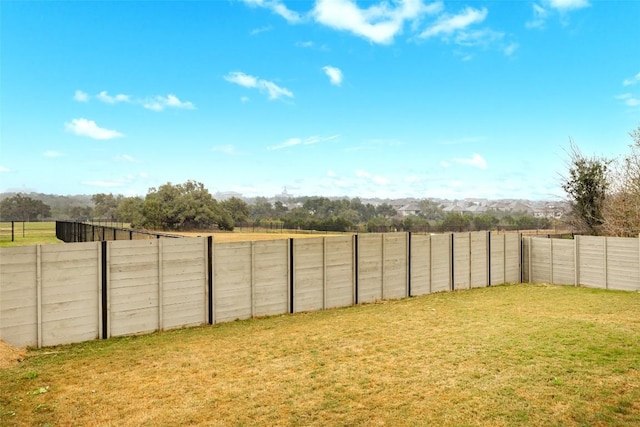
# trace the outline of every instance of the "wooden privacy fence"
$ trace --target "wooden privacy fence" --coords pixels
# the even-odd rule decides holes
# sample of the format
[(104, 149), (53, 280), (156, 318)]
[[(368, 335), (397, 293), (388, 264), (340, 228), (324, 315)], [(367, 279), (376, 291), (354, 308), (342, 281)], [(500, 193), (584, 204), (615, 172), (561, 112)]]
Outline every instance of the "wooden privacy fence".
[(0, 248), (0, 339), (17, 346), (46, 346), (205, 324), (211, 324), (254, 317), (349, 306), (366, 302), (521, 281), (521, 237), (516, 234), (495, 235), (487, 232), (435, 235), (414, 235), (407, 233), (373, 234), (246, 242), (214, 243), (212, 238), (193, 238), (110, 241)]
[(527, 282), (578, 285), (615, 290), (640, 291), (640, 238), (581, 236), (575, 236), (573, 240), (523, 237), (523, 279)]

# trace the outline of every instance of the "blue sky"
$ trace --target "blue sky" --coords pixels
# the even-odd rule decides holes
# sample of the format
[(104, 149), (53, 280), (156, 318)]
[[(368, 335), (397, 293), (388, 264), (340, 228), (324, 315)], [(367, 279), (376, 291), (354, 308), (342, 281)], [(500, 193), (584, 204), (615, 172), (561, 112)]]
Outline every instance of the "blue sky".
[(276, 195), (285, 188), (292, 195), (368, 197), (561, 199), (560, 176), (565, 170), (570, 137), (586, 155), (620, 156), (628, 151), (629, 133), (640, 124), (640, 1), (553, 0), (519, 1), (357, 1), (351, 0), (137, 1), (0, 1), (1, 34), (0, 101), (0, 191), (35, 191), (44, 193), (145, 195), (150, 187), (193, 180), (201, 182), (212, 192), (236, 191), (248, 197)]

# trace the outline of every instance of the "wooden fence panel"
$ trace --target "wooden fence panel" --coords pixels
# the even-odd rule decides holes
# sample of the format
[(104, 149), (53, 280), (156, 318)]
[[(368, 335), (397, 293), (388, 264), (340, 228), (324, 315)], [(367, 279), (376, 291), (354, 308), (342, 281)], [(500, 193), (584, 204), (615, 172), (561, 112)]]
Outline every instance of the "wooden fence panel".
[(253, 281), (254, 293), (253, 291), (254, 316), (264, 316), (288, 313), (289, 309), (289, 239), (278, 239), (270, 241), (257, 241), (253, 243), (254, 258)]
[(471, 259), (470, 264), (471, 268), (470, 277), (470, 287), (473, 288), (486, 287), (488, 284), (488, 264), (489, 260), (488, 253), (488, 233), (484, 231), (479, 232), (474, 232), (470, 233), (470, 253)]
[(551, 269), (552, 275), (551, 283), (557, 284), (572, 285), (575, 283), (575, 244), (573, 240), (559, 239), (548, 239), (551, 241), (552, 261)]
[(604, 238), (595, 236), (579, 236), (579, 248), (578, 252), (579, 270), (579, 284), (592, 287), (601, 288), (606, 288), (606, 260), (605, 245), (606, 241)]
[(367, 234), (358, 236), (358, 298), (359, 303), (375, 301), (382, 299), (383, 275), (383, 234)]
[(470, 289), (471, 285), (471, 233), (453, 233), (453, 289), (460, 290)]
[(504, 258), (505, 262), (504, 271), (504, 283), (521, 283), (521, 238), (520, 234), (513, 233), (505, 234), (504, 248), (505, 252)]
[(407, 255), (408, 247), (408, 233), (383, 234), (383, 282), (382, 299), (394, 299), (407, 297), (408, 283), (407, 284), (408, 260)]
[(162, 323), (160, 328), (165, 329), (198, 325), (206, 323), (207, 309), (207, 264), (206, 239), (202, 237), (186, 239), (163, 239), (159, 243), (162, 250), (161, 257), (162, 261), (161, 282)]
[(252, 242), (230, 242), (214, 244), (214, 255), (213, 260), (214, 278), (213, 283), (214, 323), (252, 318)]
[(294, 257), (294, 312), (298, 312), (320, 310), (324, 308), (324, 238), (293, 239)]
[(431, 235), (431, 291), (434, 292), (451, 291), (451, 234)]
[(336, 236), (325, 238), (325, 251), (326, 287), (325, 308), (352, 306), (354, 302), (354, 263), (353, 240), (353, 236)]
[(606, 268), (607, 274), (607, 288), (610, 289), (632, 291), (640, 291), (640, 272), (638, 264), (640, 263), (640, 248), (639, 239), (633, 238), (608, 237), (606, 241), (607, 264)]
[(416, 296), (431, 293), (431, 255), (430, 251), (431, 243), (431, 235), (411, 235), (411, 295)]
[(109, 307), (109, 322), (110, 336), (117, 336), (151, 332), (158, 330), (160, 325), (159, 290), (159, 239), (144, 241), (108, 241), (109, 267), (108, 279)]
[(41, 345), (46, 346), (87, 341), (99, 338), (100, 330), (100, 304), (101, 274), (99, 243), (89, 242), (69, 245), (42, 245), (42, 265), (41, 269), (42, 279), (42, 293), (41, 324), (42, 334)]
[(506, 283), (505, 256), (505, 234), (497, 234), (491, 233), (490, 236), (490, 285), (498, 285)]
[(18, 347), (38, 345), (38, 272), (39, 246), (25, 246), (23, 247), (0, 247), (0, 338), (6, 342)]

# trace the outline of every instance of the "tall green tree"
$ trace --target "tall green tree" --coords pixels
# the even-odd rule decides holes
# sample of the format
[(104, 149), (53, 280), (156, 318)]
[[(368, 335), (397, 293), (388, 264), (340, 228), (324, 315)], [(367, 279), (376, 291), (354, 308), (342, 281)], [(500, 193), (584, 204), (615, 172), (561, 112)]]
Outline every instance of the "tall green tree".
[(225, 230), (233, 230), (233, 221), (231, 217), (211, 195), (201, 182), (187, 181), (186, 183), (174, 185), (168, 183), (157, 188), (150, 189), (143, 204), (143, 214), (144, 218), (142, 226), (148, 228), (159, 228), (165, 230), (209, 229), (214, 227)]
[(122, 195), (115, 196), (112, 194), (100, 193), (92, 196), (91, 200), (94, 204), (93, 215), (98, 219), (105, 219), (113, 221), (117, 220), (118, 207), (123, 197)]
[(608, 174), (611, 160), (599, 157), (586, 157), (580, 152), (576, 145), (571, 142), (568, 175), (563, 178), (562, 187), (567, 196), (570, 207), (568, 222), (577, 232), (593, 235), (601, 235), (603, 220), (603, 209), (608, 186)]
[(242, 224), (247, 223), (249, 219), (250, 211), (249, 205), (243, 200), (236, 197), (233, 197), (220, 202), (221, 207), (230, 215), (236, 227)]
[(18, 193), (15, 196), (3, 199), (0, 203), (0, 219), (7, 221), (29, 221), (48, 218), (51, 216), (51, 207), (41, 201)]

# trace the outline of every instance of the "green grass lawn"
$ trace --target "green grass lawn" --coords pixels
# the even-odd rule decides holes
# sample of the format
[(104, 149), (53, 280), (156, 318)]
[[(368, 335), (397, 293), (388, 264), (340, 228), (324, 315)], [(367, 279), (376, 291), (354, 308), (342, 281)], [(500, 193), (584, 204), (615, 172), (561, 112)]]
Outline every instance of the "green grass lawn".
[(12, 242), (12, 237), (11, 222), (0, 222), (0, 246), (23, 246), (41, 244), (62, 243), (56, 237), (56, 225), (54, 221), (48, 222), (15, 222), (13, 233), (14, 241)]
[(0, 371), (0, 426), (71, 425), (155, 426), (159, 425), (268, 426), (469, 426), (473, 425), (500, 426), (640, 426), (640, 293), (607, 291), (582, 288), (539, 285), (510, 285), (432, 295), (319, 312), (280, 316), (27, 351), (24, 360)]

